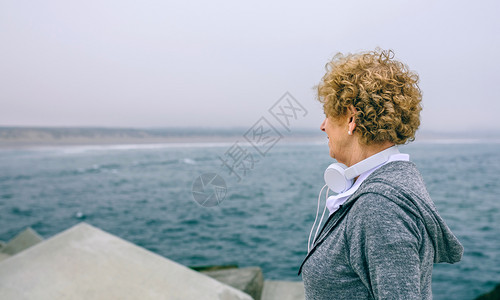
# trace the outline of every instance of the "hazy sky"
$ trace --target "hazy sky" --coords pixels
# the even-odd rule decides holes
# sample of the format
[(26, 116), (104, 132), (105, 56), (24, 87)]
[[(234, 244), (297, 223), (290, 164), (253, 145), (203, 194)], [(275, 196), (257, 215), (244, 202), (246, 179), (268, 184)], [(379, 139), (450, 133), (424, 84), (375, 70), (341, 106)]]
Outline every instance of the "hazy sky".
[(500, 1), (371, 1), (217, 1), (126, 1), (122, 0), (106, 1), (49, 1), (0, 0), (0, 125), (160, 127), (181, 126), (250, 127), (262, 116), (269, 117), (268, 109), (288, 90), (310, 113), (293, 125), (308, 128), (318, 128), (323, 118), (321, 106), (316, 100), (313, 88), (324, 74), (324, 65), (337, 52), (353, 52), (381, 47), (394, 49), (397, 57), (419, 73), (424, 97), (422, 129), (439, 131), (500, 130), (500, 99), (497, 87), (500, 81)]

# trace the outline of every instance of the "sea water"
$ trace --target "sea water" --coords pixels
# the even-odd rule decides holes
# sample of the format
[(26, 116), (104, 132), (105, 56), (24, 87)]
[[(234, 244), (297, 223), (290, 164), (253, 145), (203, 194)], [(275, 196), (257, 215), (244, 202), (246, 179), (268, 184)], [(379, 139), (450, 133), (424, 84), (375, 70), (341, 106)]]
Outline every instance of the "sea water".
[[(316, 210), (318, 193), (324, 183), (322, 178), (324, 170), (333, 161), (328, 155), (326, 143), (284, 143), (276, 145), (266, 153), (260, 153), (250, 146), (233, 143), (214, 143), (210, 144), (186, 144), (48, 147), (17, 150), (0, 149), (0, 240), (7, 241), (28, 226), (47, 238), (83, 221), (187, 266), (235, 264), (241, 266), (261, 266), (266, 279), (283, 280), (302, 280), (297, 275), (298, 268), (307, 251), (307, 240)], [(493, 288), (500, 280), (500, 144), (466, 142), (416, 143), (400, 148), (402, 152), (407, 153), (420, 169), (430, 194), (443, 218), (465, 247), (464, 257), (459, 264), (436, 264), (433, 273), (433, 291), (435, 299), (471, 299)], [(219, 194), (221, 202), (218, 206), (205, 207), (193, 200), (193, 184), (200, 175), (207, 173), (217, 174), (223, 179), (227, 188)]]

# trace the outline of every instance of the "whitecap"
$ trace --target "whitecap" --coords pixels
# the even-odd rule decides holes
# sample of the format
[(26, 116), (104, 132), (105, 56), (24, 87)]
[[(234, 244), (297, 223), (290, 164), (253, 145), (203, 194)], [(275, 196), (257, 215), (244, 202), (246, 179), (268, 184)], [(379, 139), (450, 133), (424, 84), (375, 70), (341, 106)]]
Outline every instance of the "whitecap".
[(192, 165), (196, 164), (196, 161), (192, 159), (188, 158), (184, 158), (182, 161), (187, 164), (191, 164)]

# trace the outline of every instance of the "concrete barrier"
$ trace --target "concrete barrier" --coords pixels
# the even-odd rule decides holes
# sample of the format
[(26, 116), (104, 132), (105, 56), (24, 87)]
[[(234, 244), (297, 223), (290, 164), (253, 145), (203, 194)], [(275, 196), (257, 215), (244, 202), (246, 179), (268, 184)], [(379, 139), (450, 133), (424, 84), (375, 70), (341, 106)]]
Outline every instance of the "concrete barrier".
[(31, 228), (29, 227), (20, 233), (3, 246), (0, 250), (1, 252), (9, 255), (13, 255), (41, 242), (44, 239), (40, 235)]
[(262, 295), (262, 300), (275, 300), (279, 299), (286, 300), (305, 300), (305, 294), (303, 282), (276, 281), (266, 280), (264, 283), (264, 287)]
[(165, 258), (85, 223), (81, 223), (55, 236), (0, 262), (0, 300), (21, 299), (54, 300), (61, 299), (69, 300), (90, 299), (196, 299), (251, 300), (250, 296), (218, 281)]
[(2, 261), (10, 257), (10, 255), (0, 252), (0, 261)]
[(218, 270), (210, 271), (201, 271), (202, 273), (211, 277), (223, 283), (233, 287), (246, 293), (251, 296), (255, 300), (261, 300), (261, 296), (264, 284), (264, 281), (262, 271), (260, 267), (248, 267), (244, 268), (230, 268)]

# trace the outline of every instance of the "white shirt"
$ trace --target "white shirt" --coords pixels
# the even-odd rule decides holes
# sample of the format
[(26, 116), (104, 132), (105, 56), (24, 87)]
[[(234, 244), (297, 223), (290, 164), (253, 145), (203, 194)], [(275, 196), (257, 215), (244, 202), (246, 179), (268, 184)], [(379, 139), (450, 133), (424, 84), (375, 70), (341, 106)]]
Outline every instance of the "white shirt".
[(359, 175), (358, 179), (355, 182), (351, 188), (344, 192), (327, 198), (326, 205), (330, 212), (330, 215), (340, 208), (340, 206), (344, 204), (347, 199), (353, 194), (354, 194), (361, 184), (369, 175), (382, 166), (390, 162), (395, 161), (409, 161), (409, 154), (398, 153), (400, 154), (394, 154), (390, 156), (388, 161), (365, 172)]

